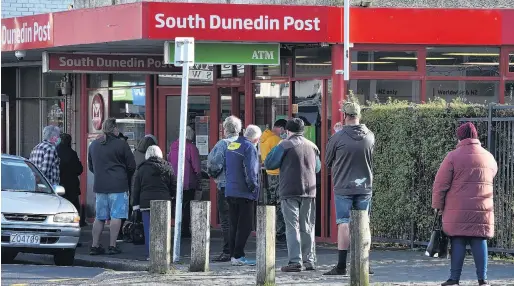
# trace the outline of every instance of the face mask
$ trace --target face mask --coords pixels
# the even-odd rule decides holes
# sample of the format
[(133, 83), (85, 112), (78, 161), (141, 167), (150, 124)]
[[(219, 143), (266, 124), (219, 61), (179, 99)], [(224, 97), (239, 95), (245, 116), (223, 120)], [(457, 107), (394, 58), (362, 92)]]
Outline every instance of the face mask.
[(287, 137), (287, 133), (283, 132), (285, 133), (281, 133), (280, 136), (281, 139), (286, 139)]
[(56, 142), (55, 140), (55, 145), (59, 145), (61, 142), (61, 138), (57, 138)]

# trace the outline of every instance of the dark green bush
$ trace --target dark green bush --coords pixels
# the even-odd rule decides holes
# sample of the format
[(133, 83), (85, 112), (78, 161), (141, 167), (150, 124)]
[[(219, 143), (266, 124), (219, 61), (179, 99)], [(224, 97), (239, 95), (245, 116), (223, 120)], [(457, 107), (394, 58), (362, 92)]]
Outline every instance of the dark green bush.
[[(441, 162), (448, 152), (454, 149), (457, 143), (455, 132), (463, 118), (483, 118), (488, 116), (488, 106), (467, 104), (460, 100), (449, 103), (439, 99), (428, 103), (417, 105), (406, 102), (390, 100), (383, 104), (370, 103), (362, 110), (362, 121), (375, 133), (376, 139), (374, 158), (374, 193), (371, 221), (373, 236), (382, 238), (424, 242), (429, 239), (433, 216), (433, 211), (431, 207), (431, 191), (434, 178)], [(473, 122), (477, 127), (482, 145), (486, 148), (487, 136), (487, 121)], [(496, 196), (495, 202), (509, 198)], [(511, 225), (510, 234), (514, 237), (514, 230)], [(514, 200), (510, 198), (509, 203), (514, 207)], [(354, 96), (350, 95), (350, 100), (355, 100)]]

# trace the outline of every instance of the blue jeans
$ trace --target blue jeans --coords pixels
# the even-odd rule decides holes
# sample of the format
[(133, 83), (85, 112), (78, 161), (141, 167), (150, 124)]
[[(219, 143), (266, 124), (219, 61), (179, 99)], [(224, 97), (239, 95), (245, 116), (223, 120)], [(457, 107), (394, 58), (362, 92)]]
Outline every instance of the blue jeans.
[(335, 195), (336, 222), (338, 224), (350, 223), (350, 215), (352, 209), (359, 210), (367, 210), (369, 215), (371, 205), (371, 201), (372, 195), (349, 195), (345, 196), (339, 195)]
[(487, 272), (488, 256), (487, 239), (483, 238), (473, 237), (451, 237), (451, 264), (450, 279), (455, 280), (460, 280), (463, 265), (466, 253), (466, 245), (469, 243), (471, 247), (471, 252), (472, 252), (476, 268), (477, 280), (487, 280)]
[(141, 210), (142, 216), (143, 225), (144, 229), (145, 245), (145, 247), (147, 252), (147, 256), (149, 256), (150, 236), (150, 211), (148, 210), (143, 210), (142, 212)]

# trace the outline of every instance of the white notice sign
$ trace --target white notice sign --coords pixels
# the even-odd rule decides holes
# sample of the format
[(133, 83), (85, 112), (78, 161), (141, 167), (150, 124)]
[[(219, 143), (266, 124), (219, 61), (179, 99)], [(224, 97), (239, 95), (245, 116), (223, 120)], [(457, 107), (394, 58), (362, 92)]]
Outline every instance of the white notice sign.
[(210, 136), (204, 135), (200, 135), (196, 136), (196, 145), (199, 151), (199, 155), (202, 156), (207, 156), (209, 152), (208, 145), (208, 137)]

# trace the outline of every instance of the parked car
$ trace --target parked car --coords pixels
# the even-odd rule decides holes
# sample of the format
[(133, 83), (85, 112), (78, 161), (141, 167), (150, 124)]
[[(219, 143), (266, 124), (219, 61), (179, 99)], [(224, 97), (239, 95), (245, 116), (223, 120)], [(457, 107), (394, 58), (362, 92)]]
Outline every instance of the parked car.
[(2, 154), (1, 159), (1, 253), (2, 263), (12, 262), (20, 252), (42, 254), (52, 254), (56, 265), (64, 266), (73, 265), (76, 247), (80, 236), (79, 215), (75, 207), (67, 199), (60, 197), (66, 192), (62, 186), (51, 186), (48, 181), (35, 165), (25, 158)]

